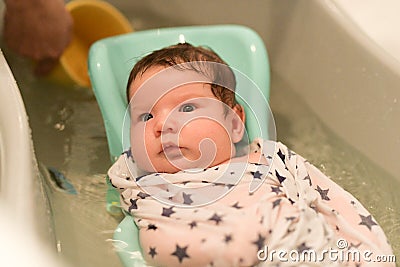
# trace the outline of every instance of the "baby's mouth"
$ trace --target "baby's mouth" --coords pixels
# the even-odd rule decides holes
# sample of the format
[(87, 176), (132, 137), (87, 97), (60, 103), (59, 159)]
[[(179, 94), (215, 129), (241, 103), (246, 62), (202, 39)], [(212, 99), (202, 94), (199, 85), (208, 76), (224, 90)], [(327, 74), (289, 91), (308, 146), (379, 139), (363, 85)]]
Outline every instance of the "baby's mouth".
[(168, 158), (172, 159), (176, 158), (181, 157), (183, 156), (181, 150), (182, 148), (175, 144), (170, 143), (168, 144), (163, 144), (162, 147), (162, 151), (159, 153), (164, 153)]

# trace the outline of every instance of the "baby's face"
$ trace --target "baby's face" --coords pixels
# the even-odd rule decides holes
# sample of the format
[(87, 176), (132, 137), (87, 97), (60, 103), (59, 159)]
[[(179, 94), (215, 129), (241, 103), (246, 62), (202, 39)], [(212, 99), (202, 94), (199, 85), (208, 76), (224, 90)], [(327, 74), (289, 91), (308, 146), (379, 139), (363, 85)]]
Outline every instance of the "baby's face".
[[(192, 71), (179, 71), (175, 70), (171, 73), (164, 73), (165, 67), (152, 67), (141, 76), (137, 77), (130, 86), (130, 99), (131, 129), (130, 136), (132, 156), (140, 169), (151, 172), (164, 172), (173, 173), (184, 169), (205, 168), (223, 163), (236, 154), (234, 144), (240, 141), (243, 135), (244, 127), (243, 123), (244, 115), (236, 109), (230, 111), (226, 114), (223, 103), (213, 95), (210, 84), (196, 73)], [(175, 80), (173, 86), (169, 81)]]

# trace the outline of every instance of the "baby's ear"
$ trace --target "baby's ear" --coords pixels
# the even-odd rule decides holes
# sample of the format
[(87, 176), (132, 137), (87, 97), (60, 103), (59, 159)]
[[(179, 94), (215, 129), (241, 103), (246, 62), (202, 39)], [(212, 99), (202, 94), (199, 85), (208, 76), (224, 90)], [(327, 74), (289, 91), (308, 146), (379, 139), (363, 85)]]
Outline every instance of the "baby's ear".
[(232, 110), (234, 111), (232, 114), (232, 130), (231, 135), (232, 141), (233, 143), (237, 143), (241, 141), (242, 140), (245, 129), (245, 114), (244, 109), (241, 105), (237, 104), (236, 105)]

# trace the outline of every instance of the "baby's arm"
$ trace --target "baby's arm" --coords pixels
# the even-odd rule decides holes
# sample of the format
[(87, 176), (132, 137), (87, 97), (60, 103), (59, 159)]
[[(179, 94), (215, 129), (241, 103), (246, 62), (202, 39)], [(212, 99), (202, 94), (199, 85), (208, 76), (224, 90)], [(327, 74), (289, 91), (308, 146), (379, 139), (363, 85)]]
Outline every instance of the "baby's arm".
[[(280, 143), (264, 142), (264, 149), (268, 146), (275, 149), (273, 154), (268, 154), (273, 157), (272, 165), (279, 169), (280, 175), (287, 173), (288, 177), (276, 177), (281, 179), (285, 194), (295, 200), (294, 205), (298, 201), (306, 200), (307, 205), (315, 210), (332, 230), (334, 230), (336, 240), (344, 239), (348, 244), (347, 249), (352, 250), (356, 249), (363, 253), (368, 251), (372, 253), (370, 257), (372, 259), (378, 255), (392, 255), (392, 250), (382, 229), (371, 215), (360, 203), (357, 199), (334, 182), (314, 166), (302, 157), (291, 151), (284, 145)], [(288, 180), (290, 172), (295, 182), (290, 184)], [(380, 264), (379, 266), (395, 266), (391, 263), (384, 265)]]
[(392, 253), (391, 249), (387, 242), (384, 232), (373, 217), (353, 195), (346, 191), (330, 179), (314, 166), (308, 162), (305, 162), (305, 166), (307, 170), (314, 188), (321, 196), (321, 201), (326, 204), (342, 216), (342, 217), (347, 223), (349, 227), (347, 228), (342, 226), (343, 229), (338, 229), (346, 236), (348, 234), (354, 234), (354, 230), (377, 246), (383, 252), (388, 255)]

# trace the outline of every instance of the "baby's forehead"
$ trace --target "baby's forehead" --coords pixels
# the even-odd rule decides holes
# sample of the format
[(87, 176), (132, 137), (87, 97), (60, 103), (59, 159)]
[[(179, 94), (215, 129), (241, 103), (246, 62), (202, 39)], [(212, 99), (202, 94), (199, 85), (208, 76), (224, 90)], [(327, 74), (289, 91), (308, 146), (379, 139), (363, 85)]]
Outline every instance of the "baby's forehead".
[(152, 67), (145, 71), (142, 75), (138, 75), (131, 84), (129, 90), (129, 96), (131, 100), (135, 102), (150, 98), (156, 100), (177, 88), (194, 84), (203, 84), (208, 85), (213, 82), (207, 77), (200, 73), (193, 70), (183, 70), (172, 68), (167, 68), (160, 66)]

